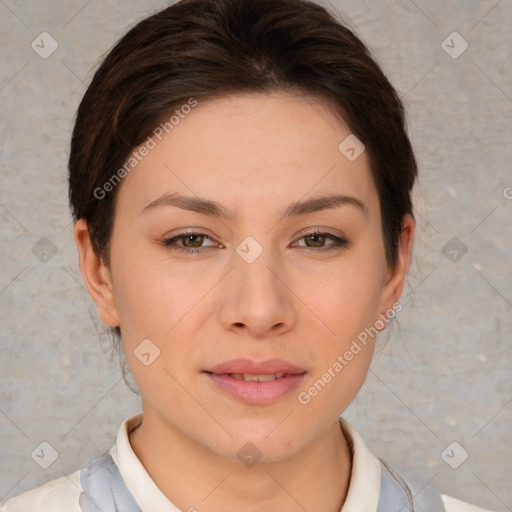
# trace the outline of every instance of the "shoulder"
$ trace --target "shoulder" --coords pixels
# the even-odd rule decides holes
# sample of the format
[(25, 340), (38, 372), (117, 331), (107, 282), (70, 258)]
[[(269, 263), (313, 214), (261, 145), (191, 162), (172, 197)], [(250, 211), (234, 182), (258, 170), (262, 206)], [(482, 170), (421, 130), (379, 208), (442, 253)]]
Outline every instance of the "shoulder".
[(434, 484), (424, 485), (424, 479), (419, 482), (405, 471), (393, 469), (386, 461), (375, 456), (368, 448), (356, 429), (344, 418), (340, 416), (340, 424), (352, 452), (353, 459), (351, 480), (347, 497), (343, 510), (349, 512), (356, 512), (363, 509), (380, 512), (416, 510), (420, 511), (457, 512), (494, 512), (441, 493)]
[(80, 469), (71, 474), (52, 480), (40, 486), (13, 497), (0, 506), (0, 512), (27, 512), (31, 511), (44, 512), (81, 512), (79, 504), (79, 497), (82, 490), (80, 483)]
[[(109, 451), (90, 461), (88, 465), (68, 475), (55, 479), (0, 503), (0, 512), (82, 512), (82, 505), (86, 506), (87, 498), (84, 498), (87, 494), (82, 485), (82, 475), (85, 479), (86, 485), (94, 475), (95, 482), (100, 482), (106, 471), (112, 473), (114, 467), (119, 465), (117, 453), (117, 446), (120, 440), (129, 445), (127, 434), (127, 427), (131, 427), (141, 421), (142, 414), (137, 414), (124, 420), (119, 428), (116, 442)], [(106, 486), (99, 485), (102, 489)]]
[(441, 495), (446, 511), (447, 512), (494, 512), (487, 509), (484, 509), (466, 502), (456, 499), (450, 496), (445, 495)]
[[(381, 473), (381, 498), (383, 502), (379, 502), (378, 512), (382, 509), (387, 510), (390, 508), (389, 503), (393, 502), (393, 498), (389, 501), (391, 496), (397, 499), (396, 489), (402, 488), (405, 492), (402, 503), (405, 505), (408, 501), (410, 506), (405, 506), (403, 510), (425, 510), (441, 512), (495, 512), (443, 494), (432, 484), (418, 488), (415, 484), (411, 485), (412, 481), (406, 476), (404, 481), (403, 475), (399, 475), (384, 461), (380, 458), (382, 472)], [(390, 482), (394, 482), (395, 490)]]

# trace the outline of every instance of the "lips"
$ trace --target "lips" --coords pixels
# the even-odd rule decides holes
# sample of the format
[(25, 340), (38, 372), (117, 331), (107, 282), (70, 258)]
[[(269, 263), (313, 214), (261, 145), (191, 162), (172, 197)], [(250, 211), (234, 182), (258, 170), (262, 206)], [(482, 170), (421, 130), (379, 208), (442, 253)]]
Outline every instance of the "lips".
[(306, 374), (306, 370), (279, 359), (268, 360), (261, 362), (255, 362), (248, 359), (237, 359), (223, 363), (203, 372), (207, 375), (218, 390), (248, 404), (261, 405), (277, 401), (285, 396), (298, 386)]
[(307, 371), (306, 370), (280, 359), (273, 359), (257, 362), (247, 359), (241, 358), (228, 361), (218, 365), (206, 371), (215, 374), (220, 375), (229, 374), (234, 375), (238, 374), (247, 375), (270, 375), (285, 374), (294, 375), (304, 373)]

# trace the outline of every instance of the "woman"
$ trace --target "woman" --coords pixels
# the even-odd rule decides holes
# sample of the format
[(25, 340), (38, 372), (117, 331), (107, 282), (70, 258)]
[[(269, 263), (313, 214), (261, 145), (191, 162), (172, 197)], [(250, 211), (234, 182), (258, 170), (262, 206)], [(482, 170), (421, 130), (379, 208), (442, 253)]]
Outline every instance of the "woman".
[(129, 368), (141, 393), (143, 412), (122, 422), (114, 447), (82, 469), (7, 501), (2, 511), (177, 511), (263, 510), (368, 512), (413, 511), (479, 511), (483, 510), (440, 493), (432, 486), (418, 490), (368, 450), (357, 431), (340, 416), (358, 393), (371, 362), (376, 334), (402, 309), (399, 301), (409, 266), (415, 227), (410, 194), (417, 174), (415, 158), (405, 128), (403, 107), (396, 92), (360, 40), (321, 6), (301, 0), (184, 0), (140, 22), (117, 43), (96, 73), (78, 109), (69, 162), (69, 188), (82, 276), (100, 315), (124, 347)]

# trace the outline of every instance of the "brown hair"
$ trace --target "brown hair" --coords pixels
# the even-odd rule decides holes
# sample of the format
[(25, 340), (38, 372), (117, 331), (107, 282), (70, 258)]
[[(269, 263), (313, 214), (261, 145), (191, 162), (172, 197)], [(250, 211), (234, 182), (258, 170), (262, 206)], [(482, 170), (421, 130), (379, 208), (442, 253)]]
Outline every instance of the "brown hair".
[[(380, 203), (387, 264), (395, 268), (403, 215), (413, 212), (410, 194), (417, 174), (417, 166), (407, 133), (403, 105), (396, 92), (361, 40), (324, 7), (307, 0), (182, 0), (137, 23), (117, 42), (97, 70), (78, 108), (71, 143), (69, 162), (69, 196), (73, 219), (85, 218), (95, 251), (109, 268), (109, 250), (118, 186), (99, 199), (94, 191), (104, 186), (123, 165), (133, 149), (143, 143), (163, 119), (192, 98), (204, 100), (231, 94), (252, 92), (291, 91), (316, 95), (330, 101), (340, 119), (365, 145)], [(115, 326), (114, 333), (120, 340), (120, 328)]]

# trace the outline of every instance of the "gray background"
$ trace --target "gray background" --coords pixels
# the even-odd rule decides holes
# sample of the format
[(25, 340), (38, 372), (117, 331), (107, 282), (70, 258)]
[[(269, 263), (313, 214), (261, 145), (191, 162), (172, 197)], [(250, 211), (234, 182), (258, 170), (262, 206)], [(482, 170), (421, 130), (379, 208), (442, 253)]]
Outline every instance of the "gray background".
[[(511, 193), (512, 182), (511, 153), (512, 83), (510, 71), (512, 3), (506, 0), (428, 2), (423, 0), (338, 1), (333, 4), (349, 18), (397, 88), (408, 109), (409, 128), (420, 166), (420, 178), (414, 193), (417, 222), (414, 260), (402, 299), (403, 308), (386, 344), (384, 335), (363, 388), (344, 415), (358, 429), (372, 451), (408, 475), (421, 487), (433, 483), (443, 492), (495, 511), (512, 510), (511, 378), (512, 280)], [(93, 303), (82, 283), (67, 202), (66, 163), (74, 113), (100, 58), (131, 25), (166, 4), (161, 1), (76, 1), (0, 0), (1, 52), (0, 90), (1, 120), (1, 184), (0, 217), (2, 233), (0, 286), (1, 318), (0, 500), (77, 469), (113, 444), (121, 420), (140, 410), (139, 398), (126, 387)], [(44, 440), (58, 451), (58, 459), (45, 471), (32, 460), (31, 452)], [(42, 31), (50, 32), (59, 48), (44, 60), (30, 46)], [(470, 44), (457, 59), (447, 54), (440, 44), (455, 30)], [(465, 449), (470, 457), (454, 470), (440, 456), (453, 440), (461, 445), (448, 453), (453, 466)], [(46, 236), (58, 252), (42, 262), (37, 243)], [(461, 49), (460, 41), (448, 39), (453, 52)], [(453, 243), (468, 248), (463, 254)]]

